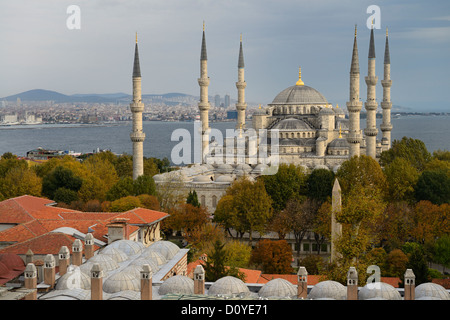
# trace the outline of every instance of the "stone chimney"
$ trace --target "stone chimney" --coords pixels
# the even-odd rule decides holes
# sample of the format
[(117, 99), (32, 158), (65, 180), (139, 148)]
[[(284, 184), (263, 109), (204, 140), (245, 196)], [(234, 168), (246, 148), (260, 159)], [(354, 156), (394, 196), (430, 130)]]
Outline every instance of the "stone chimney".
[(108, 229), (108, 244), (109, 244), (117, 240), (128, 240), (129, 238), (128, 221), (130, 219), (122, 218), (118, 218), (114, 219), (107, 225)]
[(51, 254), (47, 254), (44, 260), (44, 283), (48, 285), (52, 288), (54, 287), (55, 283), (55, 260), (53, 255)]
[(404, 275), (404, 300), (415, 300), (415, 276), (412, 270), (413, 269), (407, 269)]
[(94, 256), (94, 238), (92, 234), (91, 233), (87, 233), (85, 239), (85, 259), (87, 260)]
[(67, 246), (62, 246), (60, 250), (58, 255), (59, 259), (58, 263), (59, 267), (59, 275), (61, 276), (67, 273), (67, 270), (70, 264), (70, 252)]
[(83, 252), (82, 254), (83, 246), (81, 240), (77, 239), (76, 238), (72, 246), (72, 264), (78, 266), (80, 266), (82, 263), (82, 258)]
[(24, 285), (26, 289), (33, 289), (34, 291), (26, 296), (24, 300), (37, 300), (37, 270), (34, 264), (32, 263), (28, 263), (24, 272), (24, 276), (25, 280), (24, 281)]
[(91, 274), (91, 300), (103, 300), (103, 272), (99, 264), (95, 263), (92, 267), (90, 274)]
[(347, 300), (358, 300), (358, 275), (357, 271), (355, 267), (350, 267), (347, 274)]
[(26, 254), (25, 262), (26, 264), (33, 263), (34, 258), (34, 254), (31, 249), (29, 249)]
[(144, 269), (141, 271), (141, 300), (152, 300), (152, 272), (151, 268), (148, 264), (144, 264), (142, 268)]
[(197, 265), (194, 271), (194, 294), (198, 294), (202, 295), (205, 294), (205, 273), (204, 269), (201, 265)]
[(307, 297), (307, 275), (308, 275), (307, 271), (305, 267), (300, 267), (297, 274), (298, 280), (297, 285), (298, 289), (297, 292), (297, 297), (301, 299), (306, 299)]

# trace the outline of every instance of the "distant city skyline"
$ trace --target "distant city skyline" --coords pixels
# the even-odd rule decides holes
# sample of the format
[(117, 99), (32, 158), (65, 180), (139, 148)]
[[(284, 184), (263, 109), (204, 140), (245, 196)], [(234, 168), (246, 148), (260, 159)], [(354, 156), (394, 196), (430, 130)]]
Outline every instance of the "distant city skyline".
[[(426, 2), (416, 0), (383, 1), (347, 0), (343, 1), (245, 0), (212, 1), (190, 0), (132, 0), (105, 0), (89, 1), (43, 0), (38, 2), (29, 0), (1, 1), (0, 8), (2, 52), (0, 63), (0, 98), (34, 89), (46, 89), (66, 94), (131, 92), (131, 79), (135, 34), (138, 33), (143, 94), (160, 94), (178, 92), (196, 96), (199, 92), (198, 82), (202, 25), (205, 20), (208, 55), (208, 73), (211, 79), (209, 89), (211, 94), (230, 95), (233, 100), (236, 96), (237, 67), (240, 36), (242, 32), (246, 72), (246, 100), (267, 105), (283, 89), (295, 84), (298, 76), (298, 67), (302, 66), (302, 78), (305, 84), (318, 90), (332, 103), (344, 107), (348, 99), (350, 65), (354, 27), (358, 25), (358, 42), (361, 78), (361, 100), (365, 102), (369, 30), (366, 25), (371, 13), (367, 13), (367, 7), (377, 5), (381, 12), (380, 29), (375, 30), (377, 90), (377, 101), (382, 99), (383, 58), (386, 26), (388, 27), (391, 59), (392, 103), (416, 111), (450, 111), (450, 81), (448, 77), (450, 49), (450, 2), (434, 0)], [(80, 29), (70, 30), (66, 24), (68, 17), (67, 8), (75, 3), (80, 9)]]

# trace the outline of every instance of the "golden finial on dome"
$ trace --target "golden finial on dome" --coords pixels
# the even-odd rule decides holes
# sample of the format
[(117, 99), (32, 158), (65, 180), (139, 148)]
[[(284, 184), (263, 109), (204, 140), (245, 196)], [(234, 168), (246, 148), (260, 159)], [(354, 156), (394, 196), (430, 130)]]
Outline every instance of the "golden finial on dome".
[(339, 108), (338, 104), (336, 104), (336, 108)]
[(261, 104), (259, 104), (259, 109), (261, 109)]
[(388, 27), (386, 27), (386, 38), (388, 35)]
[(137, 32), (136, 33), (136, 45), (138, 43), (138, 39)]
[(296, 85), (297, 85), (301, 86), (305, 84), (304, 83), (301, 78), (301, 67), (299, 67), (299, 79), (296, 83)]
[(339, 127), (339, 138), (342, 138), (342, 134), (340, 133), (342, 133), (341, 130), (341, 124)]

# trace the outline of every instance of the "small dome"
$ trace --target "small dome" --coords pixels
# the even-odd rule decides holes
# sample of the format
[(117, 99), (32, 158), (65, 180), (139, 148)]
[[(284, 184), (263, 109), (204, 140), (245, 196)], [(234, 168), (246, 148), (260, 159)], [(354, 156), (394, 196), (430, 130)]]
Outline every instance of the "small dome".
[(450, 295), (444, 287), (438, 284), (430, 282), (426, 283), (423, 283), (419, 285), (415, 288), (415, 298), (417, 299), (421, 299), (430, 298), (442, 300), (450, 300)]
[(283, 298), (295, 296), (297, 295), (297, 290), (295, 286), (291, 283), (284, 279), (278, 278), (272, 280), (267, 283), (260, 289), (258, 293), (260, 297), (268, 298), (269, 297), (279, 297)]
[(57, 283), (55, 287), (56, 290), (73, 289), (79, 289), (90, 290), (91, 286), (90, 287), (91, 282), (90, 277), (85, 273), (81, 272), (80, 267), (76, 266), (70, 265), (66, 273), (58, 279)]
[(144, 258), (153, 260), (158, 266), (158, 267), (167, 263), (167, 259), (159, 252), (158, 251), (148, 248), (138, 257), (140, 258)]
[(347, 290), (345, 286), (338, 282), (330, 280), (325, 280), (327, 281), (322, 281), (316, 284), (311, 290), (308, 297), (312, 299), (323, 299), (323, 298), (339, 300), (347, 300)]
[(288, 105), (307, 104), (323, 104), (328, 103), (325, 97), (319, 92), (315, 89), (311, 87), (304, 85), (301, 86), (295, 85), (285, 89), (278, 94), (274, 99), (271, 104), (279, 104), (283, 105), (290, 104)]
[(169, 278), (162, 283), (160, 287), (158, 292), (160, 295), (171, 294), (194, 294), (194, 281), (190, 278), (186, 276), (180, 275), (176, 275)]
[(131, 240), (116, 240), (107, 246), (107, 247), (120, 249), (121, 250), (126, 254), (129, 256), (133, 256), (133, 255), (141, 253), (144, 248), (145, 248), (143, 244), (139, 242)]
[(127, 260), (128, 259), (128, 255), (120, 249), (108, 246), (99, 252), (99, 254), (111, 256), (115, 261), (119, 263)]
[(164, 180), (164, 175), (162, 174), (157, 174), (153, 176), (153, 179), (155, 182), (159, 182)]
[(345, 111), (341, 108), (338, 107), (334, 108), (333, 107), (333, 111), (335, 112), (335, 114), (341, 115), (341, 114), (345, 115)]
[(269, 167), (268, 166), (267, 164), (260, 163), (255, 166), (251, 172), (253, 174), (263, 174), (264, 170), (265, 170)]
[(209, 289), (208, 292), (209, 295), (233, 294), (250, 293), (248, 288), (243, 281), (238, 278), (230, 276), (225, 277), (221, 278), (214, 282)]
[(316, 165), (314, 168), (314, 170), (323, 169), (329, 170), (329, 168), (325, 165)]
[(90, 270), (91, 272), (92, 265), (96, 263), (100, 265), (102, 271), (106, 272), (114, 270), (118, 268), (119, 266), (117, 262), (109, 255), (96, 254), (85, 262), (87, 268), (89, 264), (90, 266), (91, 267), (86, 270), (85, 270), (80, 266), (81, 270), (83, 271), (87, 271), (87, 274), (90, 275)]
[(74, 288), (76, 289), (72, 289), (54, 290), (47, 293), (46, 293), (39, 297), (39, 300), (90, 300), (91, 298), (91, 292), (90, 290), (80, 289)]
[(319, 114), (320, 115), (335, 115), (335, 112), (330, 108), (329, 108), (324, 107), (320, 109)]
[(210, 178), (209, 176), (199, 175), (201, 176), (198, 176), (194, 177), (193, 182), (196, 183), (209, 183), (213, 182)]
[(349, 148), (349, 144), (345, 138), (338, 138), (333, 140), (328, 144), (328, 148), (334, 148), (347, 149)]
[(388, 300), (402, 300), (400, 293), (391, 285), (383, 282), (376, 282), (374, 283), (369, 283), (364, 286), (359, 292), (359, 300), (366, 300), (376, 298), (382, 298)]
[(233, 167), (229, 164), (224, 163), (219, 165), (218, 166), (216, 170), (219, 173), (225, 174), (230, 173), (232, 173), (233, 169)]
[(126, 290), (140, 291), (140, 277), (136, 277), (132, 272), (125, 272), (121, 271), (111, 275), (111, 276), (107, 277), (103, 284), (103, 291), (107, 293), (114, 293)]
[(148, 247), (149, 249), (154, 250), (160, 253), (165, 257), (167, 261), (171, 260), (178, 252), (180, 249), (177, 245), (172, 242), (168, 241), (157, 241)]
[(232, 183), (234, 180), (232, 176), (224, 175), (222, 175), (218, 177), (215, 181), (217, 183)]
[(301, 130), (312, 130), (311, 126), (305, 122), (301, 120), (294, 118), (289, 118), (280, 121), (275, 124), (272, 128), (272, 129), (285, 130), (290, 130), (294, 131)]
[(255, 116), (266, 116), (267, 114), (266, 110), (264, 109), (266, 108), (261, 108), (257, 109), (256, 111), (254, 111), (252, 115)]
[(139, 257), (131, 261), (129, 265), (135, 265), (141, 268), (142, 268), (143, 265), (149, 265), (153, 273), (156, 273), (159, 269), (159, 267), (157, 263), (153, 260), (149, 258), (141, 258)]

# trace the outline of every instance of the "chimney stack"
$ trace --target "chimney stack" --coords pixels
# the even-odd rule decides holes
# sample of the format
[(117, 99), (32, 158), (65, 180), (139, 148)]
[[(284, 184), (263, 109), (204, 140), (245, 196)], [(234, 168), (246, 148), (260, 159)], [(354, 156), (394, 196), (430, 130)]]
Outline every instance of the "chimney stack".
[(347, 300), (358, 300), (358, 275), (357, 271), (355, 267), (350, 267), (348, 272), (347, 275)]
[(72, 247), (72, 264), (78, 266), (80, 266), (82, 263), (82, 252), (83, 246), (81, 240), (77, 239), (76, 239), (73, 244)]
[(109, 244), (117, 240), (128, 240), (129, 236), (128, 225), (128, 220), (130, 219), (122, 218), (117, 218), (113, 220), (107, 225), (108, 229), (108, 244)]
[(26, 296), (24, 300), (37, 300), (37, 270), (34, 264), (32, 263), (28, 263), (25, 270), (24, 275), (25, 281), (24, 279), (24, 284), (25, 288), (30, 289), (34, 289), (34, 291)]
[(67, 270), (70, 264), (70, 253), (69, 249), (65, 246), (62, 246), (60, 250), (58, 255), (59, 259), (58, 263), (59, 267), (59, 272), (60, 276), (61, 276), (67, 273)]
[(87, 233), (85, 239), (85, 256), (86, 260), (90, 259), (94, 254), (94, 238), (92, 234), (91, 233)]
[(25, 259), (26, 261), (25, 262), (26, 264), (33, 263), (34, 258), (34, 254), (31, 249), (29, 249), (26, 254), (26, 259)]
[(52, 288), (54, 287), (55, 283), (55, 260), (53, 255), (48, 253), (44, 260), (44, 283), (48, 285)]
[(91, 272), (91, 300), (103, 300), (103, 272), (99, 264), (95, 263), (92, 267)]
[(308, 275), (307, 271), (305, 267), (300, 267), (297, 274), (298, 278), (297, 288), (298, 287), (297, 297), (302, 299), (306, 299), (307, 297), (307, 275)]
[(415, 300), (415, 276), (412, 270), (413, 269), (407, 269), (404, 275), (404, 300)]
[(205, 294), (205, 273), (204, 269), (201, 265), (197, 265), (194, 271), (194, 294), (198, 294), (202, 295)]
[(152, 300), (152, 272), (151, 268), (148, 264), (144, 264), (146, 265), (143, 265), (143, 269), (141, 272), (141, 300)]

